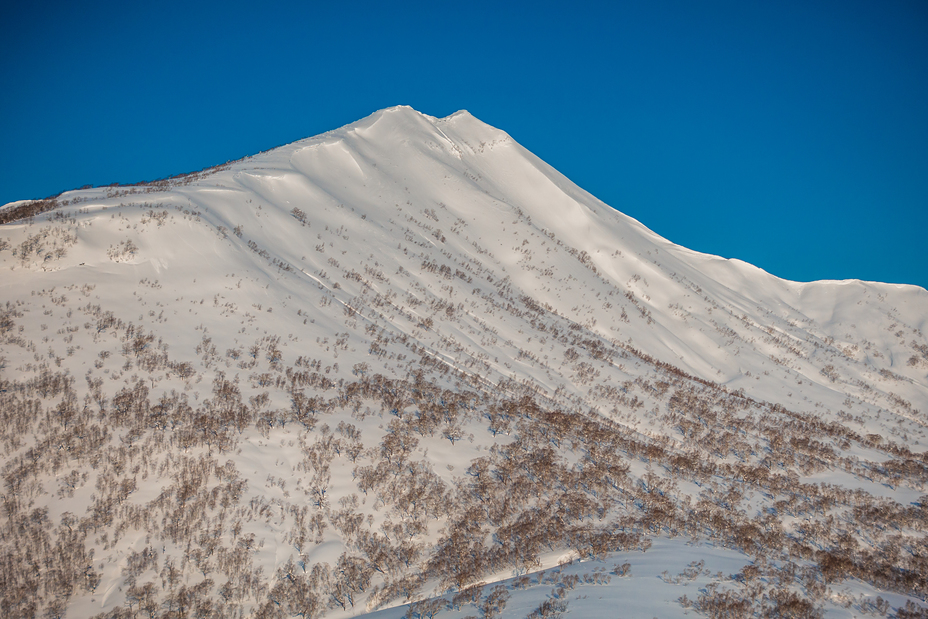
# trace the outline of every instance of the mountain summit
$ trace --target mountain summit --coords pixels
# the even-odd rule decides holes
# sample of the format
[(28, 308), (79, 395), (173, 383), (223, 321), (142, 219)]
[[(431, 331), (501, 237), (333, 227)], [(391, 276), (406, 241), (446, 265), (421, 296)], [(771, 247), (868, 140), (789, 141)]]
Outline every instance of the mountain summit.
[[(12, 617), (67, 610), (68, 616), (344, 616), (380, 609), (386, 616), (555, 615), (568, 609), (590, 616), (604, 610), (585, 598), (614, 599), (630, 586), (651, 588), (635, 612), (666, 616), (730, 606), (740, 612), (844, 613), (842, 595), (859, 609), (908, 609), (926, 594), (928, 559), (924, 543), (928, 382), (928, 293), (922, 288), (855, 281), (794, 283), (744, 263), (682, 249), (594, 198), (497, 129), (463, 111), (438, 119), (403, 106), (382, 110), (345, 127), (207, 170), (154, 183), (68, 192), (49, 201), (7, 205), (0, 233), (4, 305), (0, 314), (4, 491), (2, 608)], [(568, 592), (580, 586), (601, 587), (578, 599)]]

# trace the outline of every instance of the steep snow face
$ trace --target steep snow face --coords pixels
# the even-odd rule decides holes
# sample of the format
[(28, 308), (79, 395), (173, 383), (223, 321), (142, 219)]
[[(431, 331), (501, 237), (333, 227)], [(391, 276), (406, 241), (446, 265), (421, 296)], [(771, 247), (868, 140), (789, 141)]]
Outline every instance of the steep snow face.
[[(922, 343), (928, 296), (922, 288), (849, 281), (802, 284), (781, 280), (745, 263), (692, 252), (671, 243), (584, 192), (503, 133), (463, 111), (439, 120), (403, 106), (381, 111), (344, 128), (258, 155), (144, 199), (197, 212), (179, 235), (174, 224), (162, 230), (163, 241), (146, 236), (133, 260), (138, 275), (158, 276), (166, 265), (226, 265), (228, 273), (273, 269), (276, 261), (294, 270), (275, 273), (276, 282), (263, 295), (287, 294), (292, 299), (327, 294), (342, 305), (357, 297), (413, 293), (420, 301), (462, 304), (462, 319), (441, 321), (434, 335), (453, 338), (462, 348), (453, 362), (472, 363), (482, 354), (494, 359), (518, 357), (520, 348), (542, 359), (550, 351), (524, 337), (493, 338), (494, 345), (478, 344), (470, 331), (489, 310), (480, 296), (504, 288), (518, 307), (526, 297), (606, 340), (629, 345), (701, 378), (726, 385), (765, 400), (804, 409), (803, 396), (836, 412), (848, 396), (875, 409), (889, 407), (889, 391), (912, 403), (925, 402), (925, 371), (913, 342)], [(487, 361), (481, 372), (532, 379), (549, 391), (570, 382), (544, 376), (543, 363), (520, 363), (514, 368)], [(100, 190), (64, 195), (64, 199), (91, 199), (80, 207), (79, 226), (99, 218), (96, 210), (127, 202), (126, 197), (94, 199)], [(455, 276), (446, 284), (422, 265), (468, 274), (470, 284)], [(93, 258), (75, 251), (58, 268)], [(384, 326), (404, 332), (411, 326), (386, 317)], [(210, 226), (225, 232), (203, 239), (202, 231)], [(264, 258), (239, 251), (250, 246), (268, 254)], [(526, 330), (517, 316), (508, 315), (517, 333)], [(409, 308), (418, 320), (437, 313)], [(91, 244), (100, 236), (83, 230), (78, 233)], [(829, 379), (820, 374), (825, 365), (835, 368)], [(800, 379), (807, 384), (800, 397), (794, 387)], [(304, 223), (293, 218), (294, 208), (304, 213)], [(97, 251), (96, 264), (107, 263), (106, 255)], [(361, 280), (342, 281), (350, 273), (360, 274)], [(292, 317), (277, 315), (274, 321), (292, 322)], [(900, 378), (885, 379), (881, 371), (891, 372)]]
[[(483, 458), (490, 463), (526, 433), (496, 426), (497, 412), (528, 396), (546, 411), (569, 411), (587, 422), (621, 429), (629, 466), (622, 511), (653, 510), (652, 498), (628, 499), (644, 488), (653, 496), (655, 474), (671, 478), (702, 460), (723, 463), (722, 485), (749, 486), (748, 463), (810, 488), (823, 481), (907, 505), (924, 493), (923, 459), (928, 391), (928, 292), (921, 288), (855, 281), (799, 283), (784, 281), (747, 264), (680, 248), (594, 198), (500, 131), (461, 111), (440, 120), (401, 106), (380, 111), (349, 126), (202, 172), (148, 185), (80, 190), (61, 195), (48, 213), (0, 228), (3, 379), (27, 385), (6, 391), (45, 401), (43, 411), (65, 411), (72, 399), (113, 429), (94, 449), (146, 444), (171, 455), (138, 465), (134, 490), (115, 491), (102, 481), (123, 474), (123, 466), (54, 449), (41, 436), (67, 416), (49, 412), (41, 428), (11, 423), (4, 436), (4, 475), (34, 475), (32, 505), (45, 507), (54, 526), (71, 514), (119, 512), (166, 509), (164, 496), (179, 502), (163, 522), (175, 522), (188, 506), (186, 457), (219, 458), (206, 476), (233, 498), (215, 537), (230, 547), (224, 565), (246, 550), (256, 574), (294, 582), (293, 564), (341, 566), (355, 554), (376, 565), (364, 538), (344, 522), (355, 509), (374, 532), (403, 524), (422, 556), (374, 572), (379, 592), (366, 587), (328, 603), (335, 612), (400, 603), (384, 592), (409, 578), (407, 600), (449, 586), (425, 559), (440, 553), (457, 515), (439, 508), (422, 522), (394, 504), (378, 481), (359, 490), (365, 475), (390, 459), (399, 423), (423, 419), (423, 383), (462, 395), (462, 419), (421, 432), (405, 457), (458, 501), (471, 496), (469, 467)], [(71, 602), (82, 616), (137, 603), (128, 564), (141, 561), (152, 533), (139, 523), (118, 527), (93, 520), (84, 530), (116, 530), (84, 545), (95, 548), (99, 582)], [(156, 574), (164, 575), (173, 556), (191, 587), (201, 582), (213, 598), (258, 609), (274, 581), (224, 594), (208, 549), (193, 559), (182, 534), (162, 532)], [(788, 535), (804, 526), (801, 517), (826, 517), (827, 508), (804, 511), (781, 503), (766, 480), (740, 506), (750, 516), (773, 518)], [(579, 534), (551, 540), (546, 552), (504, 569), (474, 569), (475, 580), (557, 563)], [(596, 450), (562, 427), (548, 445), (580, 474)], [(227, 419), (232, 434), (181, 433), (183, 414)], [(393, 397), (350, 386), (375, 375), (408, 384), (414, 396)], [(710, 491), (695, 477), (672, 481), (680, 514)], [(513, 514), (486, 524), (487, 545), (515, 527)], [(66, 459), (48, 470), (26, 466), (40, 447)], [(820, 433), (791, 443), (774, 436), (779, 426)], [(352, 461), (332, 447), (337, 423), (344, 449), (362, 434)], [(594, 494), (607, 505), (596, 516), (605, 523), (621, 508), (603, 499), (621, 485)], [(37, 387), (51, 373), (73, 378), (69, 389)], [(158, 410), (157, 419), (126, 430), (127, 418)], [(712, 434), (731, 434), (731, 444), (713, 443)], [(244, 529), (227, 524), (247, 512)], [(322, 466), (320, 452), (342, 464)], [(297, 542), (299, 528), (315, 543)], [(592, 511), (578, 518), (588, 528)]]

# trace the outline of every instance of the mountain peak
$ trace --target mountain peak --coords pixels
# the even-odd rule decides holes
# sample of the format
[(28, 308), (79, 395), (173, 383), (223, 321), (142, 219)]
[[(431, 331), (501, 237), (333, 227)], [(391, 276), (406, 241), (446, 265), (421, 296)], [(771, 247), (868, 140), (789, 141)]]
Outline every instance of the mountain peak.
[[(49, 206), (56, 210), (0, 227), (3, 304), (0, 308), (0, 466), (5, 482), (0, 538), (7, 587), (0, 591), (0, 606), (22, 615), (125, 616), (150, 608), (198, 607), (219, 616), (346, 616), (363, 608), (384, 608), (391, 619), (405, 615), (389, 606), (452, 590), (459, 613), (495, 615), (510, 594), (518, 614), (568, 598), (575, 616), (606, 616), (608, 603), (640, 585), (650, 589), (634, 616), (662, 615), (681, 599), (679, 585), (691, 582), (697, 611), (743, 596), (746, 613), (757, 600), (791, 600), (781, 581), (846, 615), (823, 586), (853, 576), (858, 599), (891, 589), (893, 603), (928, 587), (928, 561), (915, 551), (923, 541), (915, 505), (924, 505), (928, 353), (926, 290), (872, 285), (794, 284), (747, 265), (681, 249), (594, 198), (500, 131), (463, 110), (439, 119), (399, 105), (326, 133), (203, 172), (145, 185), (70, 192)], [(411, 607), (405, 616), (434, 614), (450, 604)]]

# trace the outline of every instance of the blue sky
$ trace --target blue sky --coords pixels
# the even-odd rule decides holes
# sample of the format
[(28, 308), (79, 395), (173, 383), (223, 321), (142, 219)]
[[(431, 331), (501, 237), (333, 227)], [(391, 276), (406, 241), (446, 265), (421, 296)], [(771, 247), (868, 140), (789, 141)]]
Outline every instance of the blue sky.
[(749, 1), (547, 2), (172, 2), (14, 3), (0, 18), (0, 203), (49, 195), (86, 184), (131, 183), (199, 169), (332, 129), (389, 106), (403, 103), (437, 117), (462, 109), (505, 131), (587, 190), (674, 242), (701, 251), (742, 259), (781, 277), (798, 280), (855, 278), (928, 286), (928, 4), (924, 0), (760, 2)]

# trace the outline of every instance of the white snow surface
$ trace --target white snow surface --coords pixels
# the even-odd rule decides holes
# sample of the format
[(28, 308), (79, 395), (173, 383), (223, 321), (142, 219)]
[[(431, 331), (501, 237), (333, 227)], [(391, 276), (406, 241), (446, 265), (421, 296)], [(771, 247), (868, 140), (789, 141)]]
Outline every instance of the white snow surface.
[[(526, 385), (541, 402), (575, 408), (625, 423), (643, 436), (667, 435), (678, 446), (687, 440), (652, 416), (647, 389), (635, 391), (646, 405), (638, 410), (609, 405), (591, 389), (595, 383), (619, 388), (645, 376), (650, 366), (635, 355), (604, 362), (566, 345), (538, 322), (646, 357), (765, 405), (775, 405), (921, 452), (926, 451), (928, 415), (928, 292), (920, 287), (848, 280), (800, 283), (783, 280), (744, 262), (703, 254), (675, 245), (584, 191), (505, 134), (463, 111), (438, 119), (398, 105), (336, 130), (162, 184), (77, 190), (60, 195), (56, 210), (0, 227), (0, 301), (17, 307), (17, 337), (36, 346), (3, 344), (3, 377), (29, 376), (45, 363), (74, 377), (81, 395), (93, 376), (115, 389), (147, 379), (153, 401), (172, 389), (205, 399), (216, 371), (241, 377), (243, 401), (262, 392), (231, 351), (247, 359), (249, 345), (277, 335), (285, 366), (302, 356), (317, 359), (329, 379), (351, 381), (361, 372), (405, 379), (425, 355), (452, 369), (445, 386), (504, 390)], [(695, 600), (701, 586), (726, 581), (752, 560), (738, 551), (657, 534), (650, 549), (556, 568), (580, 575), (611, 571), (616, 563), (631, 562), (631, 574), (603, 584), (582, 583), (568, 592), (570, 616), (675, 617), (688, 612), (676, 600), (685, 593)], [(229, 457), (248, 485), (244, 500), (285, 501), (300, 488), (303, 432), (289, 424), (264, 434), (248, 429)], [(175, 362), (189, 362), (202, 377), (190, 382), (161, 370), (152, 379), (137, 368), (124, 369), (118, 340), (99, 338), (90, 327), (86, 306), (95, 305), (157, 336)], [(68, 617), (88, 617), (126, 604), (125, 558), (148, 544), (142, 529), (94, 547), (102, 581), (94, 591), (73, 594)], [(448, 483), (491, 445), (474, 426), (452, 445), (439, 436), (421, 439), (415, 453)], [(296, 554), (286, 540), (282, 508), (250, 522), (241, 535), (256, 534), (255, 564), (271, 575)], [(859, 488), (907, 506), (926, 492), (923, 486), (891, 485), (836, 468), (811, 473), (801, 481)], [(502, 616), (523, 617), (554, 593), (544, 581), (516, 589), (511, 572), (484, 578), (508, 586), (512, 596)], [(832, 587), (827, 616), (854, 617), (879, 591), (858, 580)], [(96, 489), (90, 481), (66, 500), (34, 499), (48, 508), (51, 523), (86, 510)], [(347, 543), (331, 526), (303, 560), (334, 565)], [(329, 505), (357, 493), (350, 462), (332, 466)], [(375, 414), (358, 423), (367, 448), (384, 437), (390, 416)], [(890, 457), (873, 446), (851, 441), (842, 454), (878, 463)], [(142, 482), (128, 500), (137, 505), (156, 499), (163, 485)], [(392, 619), (408, 612), (400, 599), (370, 615)], [(367, 613), (364, 596), (352, 609), (330, 608), (328, 617)], [(369, 497), (361, 498), (375, 525), (388, 517)], [(699, 560), (705, 571), (676, 583), (671, 579)], [(289, 409), (289, 399), (274, 391), (266, 408)], [(569, 550), (558, 550), (542, 562), (551, 571)], [(438, 582), (428, 582), (415, 598), (439, 594)], [(42, 485), (53, 494), (62, 482), (50, 474)], [(374, 344), (379, 333), (393, 338), (378, 352)], [(441, 616), (461, 617), (478, 611), (465, 607)], [(895, 606), (905, 603), (902, 595), (880, 593)], [(633, 461), (632, 474), (645, 475), (646, 463)], [(579, 362), (588, 363), (591, 380), (580, 375)], [(432, 523), (428, 539), (438, 539), (440, 523)], [(212, 345), (216, 358), (200, 352)]]

